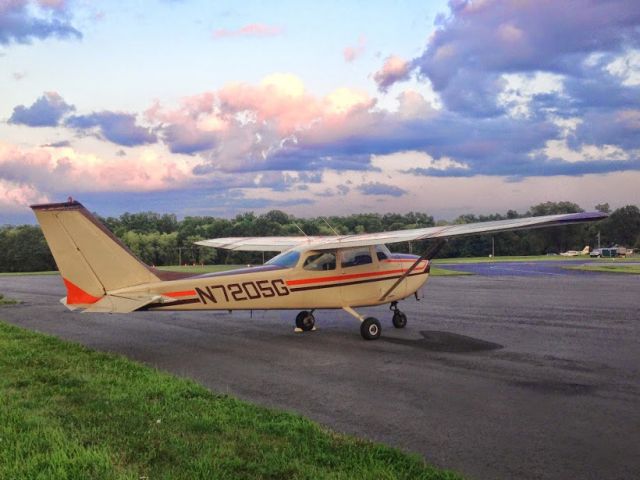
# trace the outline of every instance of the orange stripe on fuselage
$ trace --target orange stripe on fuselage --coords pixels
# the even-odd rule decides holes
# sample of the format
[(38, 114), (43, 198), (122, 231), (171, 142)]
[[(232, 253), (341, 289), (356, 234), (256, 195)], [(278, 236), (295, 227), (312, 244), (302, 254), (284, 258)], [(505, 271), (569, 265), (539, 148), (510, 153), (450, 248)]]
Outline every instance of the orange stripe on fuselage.
[(174, 298), (189, 296), (195, 296), (196, 294), (195, 290), (190, 290), (186, 291), (182, 291), (174, 292), (163, 293), (163, 295)]
[(315, 283), (319, 283), (343, 280), (347, 280), (357, 278), (362, 278), (385, 275), (392, 274), (401, 273), (405, 270), (400, 269), (398, 270), (391, 270), (375, 272), (370, 272), (354, 274), (348, 274), (336, 276), (326, 277), (320, 277), (310, 278), (304, 279), (292, 280), (285, 282), (290, 286), (308, 284)]
[[(302, 279), (290, 280), (286, 282), (288, 286), (292, 286), (316, 283), (321, 283), (344, 280), (381, 276), (402, 273), (406, 271), (405, 269), (396, 269), (392, 270), (387, 270), (375, 272), (371, 272), (352, 274), (348, 274), (326, 277), (319, 277)], [(416, 260), (411, 260), (412, 264)], [(392, 261), (396, 263), (396, 260)]]

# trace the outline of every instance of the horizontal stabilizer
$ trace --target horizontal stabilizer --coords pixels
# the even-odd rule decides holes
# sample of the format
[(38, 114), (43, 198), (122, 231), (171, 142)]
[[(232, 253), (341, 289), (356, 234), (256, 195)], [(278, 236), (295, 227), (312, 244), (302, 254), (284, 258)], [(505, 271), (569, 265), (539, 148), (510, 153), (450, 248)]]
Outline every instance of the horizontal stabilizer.
[(161, 303), (175, 301), (175, 299), (158, 295), (144, 295), (138, 296), (132, 295), (128, 296), (114, 295), (107, 294), (95, 303), (82, 305), (70, 305), (66, 303), (66, 297), (60, 301), (71, 310), (76, 310), (81, 309), (85, 313), (129, 313), (137, 310), (149, 304), (159, 302)]

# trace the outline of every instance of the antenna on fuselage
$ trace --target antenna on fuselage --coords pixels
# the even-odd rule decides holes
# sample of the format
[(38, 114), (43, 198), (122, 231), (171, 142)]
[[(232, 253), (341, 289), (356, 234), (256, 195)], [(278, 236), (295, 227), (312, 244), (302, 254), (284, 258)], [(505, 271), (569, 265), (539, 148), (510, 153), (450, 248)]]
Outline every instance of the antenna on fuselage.
[(329, 227), (334, 233), (336, 236), (340, 236), (336, 230), (334, 229), (325, 217), (320, 217)]
[(293, 222), (293, 223), (298, 230), (308, 239), (310, 238), (308, 236), (304, 231), (297, 223)]

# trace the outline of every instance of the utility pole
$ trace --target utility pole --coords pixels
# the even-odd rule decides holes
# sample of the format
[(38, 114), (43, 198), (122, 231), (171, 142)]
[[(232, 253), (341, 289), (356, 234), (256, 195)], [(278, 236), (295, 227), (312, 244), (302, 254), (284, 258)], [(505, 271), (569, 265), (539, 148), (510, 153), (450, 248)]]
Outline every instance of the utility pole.
[(493, 235), (492, 238), (492, 258), (495, 258), (495, 239)]
[(179, 255), (179, 260), (178, 265), (181, 266), (182, 264), (181, 257), (181, 253), (182, 247), (178, 247)]
[(602, 248), (601, 247), (601, 244), (600, 231), (598, 231), (597, 235), (597, 239), (598, 249)]

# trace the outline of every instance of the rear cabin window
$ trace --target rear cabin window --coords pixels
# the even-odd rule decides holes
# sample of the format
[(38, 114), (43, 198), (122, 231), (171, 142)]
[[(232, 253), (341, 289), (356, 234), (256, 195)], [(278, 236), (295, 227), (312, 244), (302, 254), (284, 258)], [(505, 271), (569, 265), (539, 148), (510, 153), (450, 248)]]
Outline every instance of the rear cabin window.
[(331, 251), (325, 251), (309, 255), (305, 260), (303, 268), (310, 271), (322, 271), (335, 270), (336, 266), (336, 256), (335, 252)]
[(377, 257), (379, 261), (388, 259), (391, 257), (391, 253), (389, 249), (388, 249), (386, 245), (377, 245), (375, 248)]
[(356, 247), (358, 248), (346, 249), (341, 252), (341, 267), (346, 268), (353, 267), (372, 263), (372, 259), (369, 247)]

